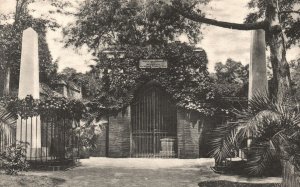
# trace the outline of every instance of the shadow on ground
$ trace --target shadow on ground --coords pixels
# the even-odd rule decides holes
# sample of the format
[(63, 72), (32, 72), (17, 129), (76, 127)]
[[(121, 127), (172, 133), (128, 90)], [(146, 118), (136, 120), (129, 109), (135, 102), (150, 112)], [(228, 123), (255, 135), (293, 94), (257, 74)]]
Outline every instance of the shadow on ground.
[(61, 178), (51, 177), (44, 176), (30, 175), (19, 175), (15, 176), (5, 175), (0, 175), (0, 186), (7, 187), (49, 187), (58, 186), (66, 182), (66, 180)]
[(264, 183), (242, 183), (227, 181), (204, 181), (199, 183), (199, 187), (281, 187), (281, 184), (271, 183), (272, 184)]

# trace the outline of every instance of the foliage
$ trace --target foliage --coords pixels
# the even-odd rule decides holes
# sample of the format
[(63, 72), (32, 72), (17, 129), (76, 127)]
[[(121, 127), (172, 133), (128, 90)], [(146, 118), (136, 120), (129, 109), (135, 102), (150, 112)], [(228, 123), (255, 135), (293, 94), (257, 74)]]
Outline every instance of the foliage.
[(52, 115), (56, 116), (59, 118), (77, 119), (81, 119), (85, 113), (86, 110), (84, 104), (78, 100), (71, 100), (64, 98), (56, 97), (52, 97), (46, 98), (42, 100), (33, 100), (32, 96), (28, 96), (24, 99), (20, 99), (13, 97), (5, 97), (1, 99), (1, 103), (3, 103), (7, 110), (13, 114), (14, 114), (16, 118), (19, 114), (22, 118), (26, 118), (39, 115), (43, 115), (47, 116)]
[(67, 84), (74, 83), (81, 86), (82, 96), (84, 99), (89, 99), (91, 95), (95, 93), (97, 89), (97, 85), (99, 84), (93, 75), (93, 71), (92, 70), (89, 72), (83, 74), (78, 72), (73, 68), (70, 68), (68, 67), (64, 69), (63, 68), (62, 72), (58, 73), (54, 76), (52, 77), (51, 81), (51, 85), (54, 89), (56, 87), (58, 82), (63, 81), (67, 82), (65, 83)]
[[(122, 50), (124, 54), (124, 58), (112, 58), (104, 52), (99, 55), (99, 61), (96, 66), (99, 70), (103, 70), (102, 77), (99, 77), (99, 81), (102, 85), (89, 104), (91, 111), (97, 111), (99, 117), (109, 115), (120, 110), (129, 105), (133, 98), (136, 90), (142, 85), (150, 81), (156, 81), (161, 85), (177, 104), (177, 106), (192, 110), (196, 110), (205, 115), (212, 115), (215, 111), (209, 106), (206, 103), (214, 98), (214, 94), (211, 89), (212, 81), (208, 75), (207, 66), (207, 58), (204, 51), (194, 51), (194, 48), (182, 43), (172, 43), (165, 46), (146, 48), (148, 47), (129, 47)], [(168, 61), (168, 68), (156, 69), (145, 69), (139, 68), (139, 59), (164, 59)], [(122, 49), (112, 49), (112, 53), (119, 51)]]
[(241, 62), (234, 61), (233, 59), (229, 58), (228, 58), (225, 64), (223, 64), (220, 62), (216, 63), (215, 68), (217, 79), (218, 82), (235, 83), (242, 83), (244, 84), (248, 82), (248, 78), (249, 70), (248, 71), (249, 66), (248, 65), (244, 66)]
[(96, 119), (97, 117), (92, 113), (88, 113), (85, 117), (81, 122), (80, 127), (76, 130), (80, 132), (75, 133), (78, 135), (79, 133), (80, 137), (80, 144), (83, 149), (95, 150), (93, 149), (95, 149), (97, 145), (96, 144), (97, 136), (103, 133), (104, 130), (106, 125), (107, 125), (107, 121), (102, 119), (98, 120)]
[(64, 34), (67, 39), (67, 45), (73, 45), (76, 47), (86, 45), (92, 50), (97, 51), (99, 47), (115, 45), (135, 45), (144, 46), (149, 44), (156, 45), (166, 44), (170, 41), (174, 41), (177, 37), (183, 34), (187, 35), (191, 42), (195, 42), (199, 41), (199, 37), (201, 32), (199, 23), (196, 23), (183, 18), (170, 7), (160, 1), (154, 0), (146, 1), (132, 0), (134, 1), (112, 0), (86, 0), (80, 5), (76, 15), (76, 22), (64, 29)]
[(291, 72), (291, 76), (293, 87), (293, 95), (297, 101), (300, 101), (299, 93), (300, 89), (300, 58), (299, 58), (295, 60), (292, 60), (290, 63)]
[(216, 63), (215, 68), (216, 73), (215, 74), (215, 83), (214, 87), (218, 95), (222, 96), (223, 97), (246, 97), (247, 95), (247, 89), (244, 88), (248, 85), (248, 78), (249, 74), (248, 65), (244, 66), (241, 62), (237, 62), (230, 58), (226, 61), (225, 65), (220, 62)]
[[(298, 31), (300, 26), (300, 21), (299, 17), (300, 13), (299, 8), (299, 1), (297, 0), (278, 0), (277, 2), (278, 6), (278, 10), (280, 14), (280, 22), (284, 32), (287, 37), (287, 46), (289, 47), (292, 45), (298, 45), (300, 48), (300, 35)], [(259, 19), (264, 18), (267, 6), (267, 1), (265, 0), (250, 0), (248, 4), (248, 6), (252, 11), (246, 18), (245, 20), (247, 23), (254, 22), (258, 21)]]
[(0, 153), (0, 157), (2, 165), (5, 170), (6, 173), (10, 175), (16, 175), (21, 171), (27, 171), (29, 167), (29, 165), (27, 161), (26, 160), (26, 149), (28, 145), (29, 144), (21, 142), (14, 145), (12, 145), (7, 147), (4, 152)]
[(13, 114), (8, 111), (7, 111), (6, 107), (2, 104), (0, 104), (0, 130), (3, 130), (7, 128), (12, 126), (15, 122), (16, 121)]
[(213, 137), (214, 137), (211, 143), (213, 150), (210, 154), (217, 160), (215, 161), (220, 162), (226, 158), (231, 156), (231, 151), (245, 148), (245, 141), (249, 136), (252, 140), (249, 155), (248, 153), (247, 171), (251, 174), (255, 175), (263, 173), (264, 169), (271, 164), (273, 159), (291, 159), (296, 165), (300, 162), (299, 158), (300, 150), (299, 138), (300, 134), (300, 113), (299, 108), (294, 108), (294, 105), (283, 105), (263, 94), (259, 94), (249, 101), (249, 107), (243, 110), (236, 111), (239, 119), (237, 123), (232, 123), (224, 124), (214, 130)]

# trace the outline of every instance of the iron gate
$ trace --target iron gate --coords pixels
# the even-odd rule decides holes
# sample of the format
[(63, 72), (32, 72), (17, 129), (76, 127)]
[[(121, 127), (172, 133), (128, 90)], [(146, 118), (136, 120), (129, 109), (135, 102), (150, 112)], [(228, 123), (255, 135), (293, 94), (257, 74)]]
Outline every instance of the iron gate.
[(160, 86), (156, 85), (151, 85), (147, 84), (147, 85), (143, 87), (136, 97), (135, 102), (131, 105), (132, 113), (131, 111), (132, 126), (131, 157), (161, 157), (165, 158), (176, 157), (177, 149), (176, 136), (177, 138), (177, 121), (176, 106), (172, 103), (168, 94), (164, 92)]

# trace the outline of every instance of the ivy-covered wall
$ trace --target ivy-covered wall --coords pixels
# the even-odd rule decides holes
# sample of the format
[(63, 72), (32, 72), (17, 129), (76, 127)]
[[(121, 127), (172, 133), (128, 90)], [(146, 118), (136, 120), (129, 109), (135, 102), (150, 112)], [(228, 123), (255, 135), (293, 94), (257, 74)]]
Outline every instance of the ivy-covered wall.
[[(130, 105), (137, 89), (143, 85), (150, 81), (157, 81), (173, 99), (178, 107), (180, 107), (191, 110), (195, 110), (205, 115), (213, 115), (217, 108), (207, 103), (212, 103), (215, 99), (215, 94), (213, 90), (213, 82), (207, 70), (207, 56), (205, 50), (196, 48), (184, 43), (171, 43), (164, 46), (133, 47), (108, 49), (99, 54), (97, 63), (94, 71), (98, 70), (103, 73), (96, 74), (97, 82), (102, 83), (99, 87), (98, 91), (94, 93), (91, 101), (94, 105), (90, 107), (100, 115), (112, 114), (123, 109)], [(147, 59), (162, 59), (167, 61), (167, 68), (140, 68), (139, 64), (141, 60)]]

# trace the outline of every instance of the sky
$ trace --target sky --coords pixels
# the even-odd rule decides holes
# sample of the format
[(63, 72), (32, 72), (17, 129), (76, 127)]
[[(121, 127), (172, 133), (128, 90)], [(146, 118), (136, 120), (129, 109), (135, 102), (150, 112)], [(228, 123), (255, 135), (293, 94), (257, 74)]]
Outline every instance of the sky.
[[(208, 65), (208, 70), (213, 73), (215, 63), (220, 62), (225, 62), (229, 57), (244, 64), (248, 64), (250, 59), (250, 49), (251, 31), (241, 31), (225, 29), (219, 27), (204, 25), (202, 30), (203, 38), (197, 45), (197, 47), (202, 47), (207, 52), (209, 64)], [(78, 50), (71, 48), (64, 48), (64, 45), (61, 41), (63, 38), (61, 30), (59, 29), (55, 31), (48, 30), (47, 35), (47, 39), (51, 53), (54, 59), (58, 59), (59, 71), (67, 67), (71, 67), (75, 69), (79, 72), (85, 72), (89, 70), (88, 66), (95, 63), (90, 59), (94, 58), (87, 52), (87, 49), (82, 49)], [(249, 1), (243, 0), (212, 0), (205, 10), (207, 17), (219, 20), (240, 23), (242, 23), (248, 12), (247, 3)], [(12, 11), (15, 5), (14, 0), (0, 0), (0, 12), (8, 13)], [(287, 52), (287, 61), (292, 60), (299, 56), (299, 48), (294, 48)], [(37, 16), (44, 13), (42, 12), (48, 8), (43, 4), (38, 4), (32, 9), (36, 9), (35, 15)], [(66, 25), (73, 20), (67, 17), (58, 17), (58, 21), (63, 25)], [(186, 40), (183, 36), (181, 40)], [(39, 7), (45, 7), (42, 9)]]

